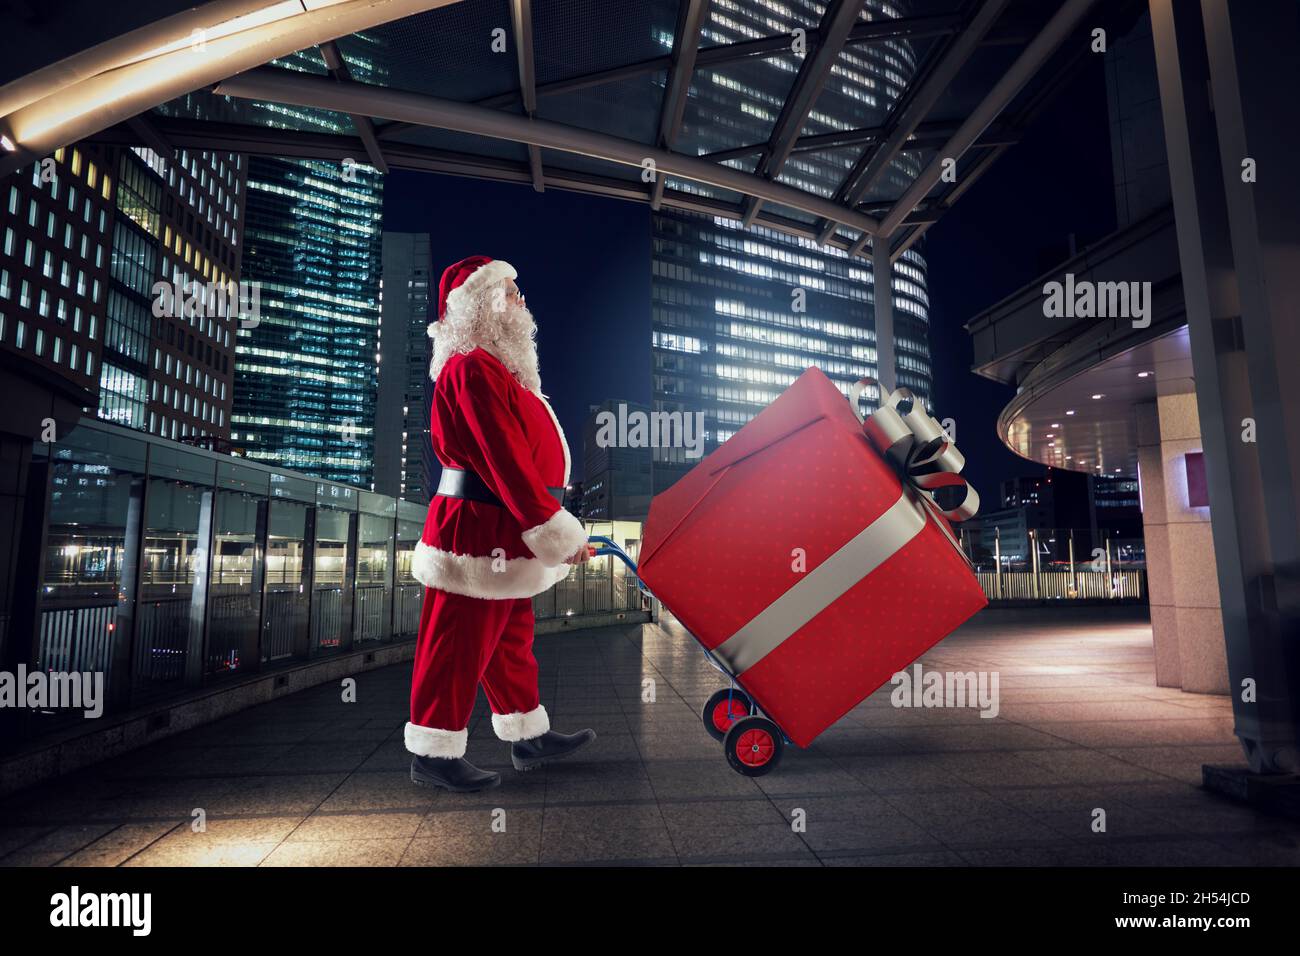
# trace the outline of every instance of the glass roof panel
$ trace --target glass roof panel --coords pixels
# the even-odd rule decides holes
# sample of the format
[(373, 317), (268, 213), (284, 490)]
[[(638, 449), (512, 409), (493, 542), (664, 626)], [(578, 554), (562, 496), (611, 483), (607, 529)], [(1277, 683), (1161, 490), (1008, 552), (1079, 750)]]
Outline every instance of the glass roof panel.
[(819, 25), (826, 4), (815, 0), (770, 0), (760, 3), (741, 4), (730, 0), (716, 0), (710, 7), (709, 19), (701, 33), (701, 48), (794, 33), (795, 29), (813, 30)]
[(893, 202), (899, 199), (920, 173), (937, 154), (938, 150), (932, 149), (902, 150), (897, 154), (887, 170), (878, 178), (873, 185), (860, 199), (861, 203)]
[(675, 147), (681, 152), (696, 155), (763, 142), (769, 139), (774, 125), (799, 69), (800, 58), (791, 53), (772, 57), (751, 59), (724, 64), (715, 69), (697, 69), (684, 114), (684, 122)]
[(927, 122), (945, 121), (959, 123), (969, 116), (1022, 52), (1021, 46), (1008, 44), (983, 46), (978, 48), (958, 73), (954, 82), (949, 84), (927, 116)]
[(606, 133), (620, 138), (648, 144), (656, 142), (667, 72), (661, 71), (653, 75), (633, 78), (539, 98), (537, 117), (573, 126)]
[(159, 105), (156, 112), (164, 116), (228, 123), (238, 123), (256, 127), (294, 130), (310, 132), (355, 135), (353, 123), (348, 115), (332, 111), (215, 95), (204, 90), (199, 90)]
[(619, 0), (615, 16), (607, 0), (532, 0), (536, 81), (541, 84), (597, 72), (671, 54), (679, 0)]
[(574, 174), (580, 177), (593, 177), (635, 189), (639, 195), (649, 196), (651, 185), (642, 181), (640, 168), (590, 157), (585, 155), (554, 150), (544, 148), (540, 151), (543, 167), (548, 174), (557, 171)]
[(916, 64), (935, 43), (933, 37), (915, 40), (894, 39), (846, 46), (839, 56), (826, 83), (804, 125), (802, 135), (811, 135), (849, 129), (873, 128), (883, 125), (916, 70)]
[(399, 131), (384, 139), (381, 143), (405, 144), (518, 161), (527, 161), (527, 147), (523, 144), (509, 140), (492, 138), (454, 131), (420, 127), (411, 127)]
[(855, 145), (825, 151), (792, 153), (777, 177), (777, 181), (826, 198), (833, 197), (860, 156), (862, 147)]
[(678, 191), (700, 196), (721, 201), (737, 207), (744, 199), (743, 195), (735, 191), (693, 181), (683, 180), (676, 177), (669, 177), (665, 185)]
[[(518, 70), (508, 0), (476, 0), (449, 5), (385, 24), (360, 34), (340, 38), (337, 43), (349, 67), (358, 62), (382, 64), (387, 74), (370, 80), (397, 89), (419, 92), (459, 101), (471, 101), (518, 88)], [(493, 30), (504, 30), (505, 51), (493, 52)], [(355, 79), (364, 79), (354, 72)]]

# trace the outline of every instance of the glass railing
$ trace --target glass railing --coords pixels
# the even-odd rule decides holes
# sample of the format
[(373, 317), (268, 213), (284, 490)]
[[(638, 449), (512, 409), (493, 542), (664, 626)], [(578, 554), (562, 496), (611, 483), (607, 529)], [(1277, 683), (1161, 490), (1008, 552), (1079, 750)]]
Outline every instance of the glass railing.
[(990, 601), (1051, 601), (1058, 600), (1143, 601), (1147, 600), (1145, 548), (1143, 538), (1129, 530), (1100, 528), (1026, 529), (1010, 525), (1005, 528), (958, 529), (960, 543)]

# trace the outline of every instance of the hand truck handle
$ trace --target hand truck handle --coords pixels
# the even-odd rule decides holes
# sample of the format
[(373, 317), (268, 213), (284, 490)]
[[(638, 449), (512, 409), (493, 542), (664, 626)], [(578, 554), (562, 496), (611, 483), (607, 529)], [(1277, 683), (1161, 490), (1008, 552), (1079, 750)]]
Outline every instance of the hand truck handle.
[(598, 535), (593, 535), (588, 538), (588, 544), (595, 544), (599, 546), (592, 552), (592, 556), (612, 555), (622, 561), (628, 568), (635, 578), (639, 589), (650, 596), (649, 592), (637, 573), (637, 564), (627, 553), (608, 536)]

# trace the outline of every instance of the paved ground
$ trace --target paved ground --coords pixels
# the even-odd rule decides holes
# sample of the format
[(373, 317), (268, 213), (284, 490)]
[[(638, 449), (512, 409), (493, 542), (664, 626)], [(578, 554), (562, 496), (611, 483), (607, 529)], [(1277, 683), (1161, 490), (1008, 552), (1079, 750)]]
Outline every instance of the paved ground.
[[(306, 690), (0, 803), (0, 865), (326, 864), (749, 863), (800, 865), (1300, 864), (1300, 826), (1233, 805), (1198, 788), (1202, 762), (1240, 762), (1228, 700), (1155, 688), (1149, 626), (1103, 620), (1077, 609), (1052, 621), (1029, 612), (987, 612), (923, 658), (926, 668), (999, 671), (1002, 708), (994, 720), (970, 710), (895, 710), (885, 687), (804, 751), (788, 750), (781, 768), (767, 777), (747, 780), (730, 770), (696, 714), (719, 680), (690, 640), (671, 625), (605, 629), (539, 638), (544, 700), (558, 729), (596, 728), (600, 738), (582, 756), (524, 775), (510, 770), (506, 746), (493, 738), (483, 702), (471, 726), (470, 759), (507, 774), (501, 789), (474, 795), (435, 794), (410, 785), (402, 742), (409, 667), (393, 667), (360, 676), (358, 703), (343, 704), (337, 687)], [(656, 703), (642, 703), (642, 681), (656, 681)], [(1092, 832), (1094, 809), (1106, 810), (1106, 833)], [(192, 831), (195, 807), (206, 812), (206, 832)], [(796, 808), (805, 811), (806, 829), (796, 833), (790, 822)]]

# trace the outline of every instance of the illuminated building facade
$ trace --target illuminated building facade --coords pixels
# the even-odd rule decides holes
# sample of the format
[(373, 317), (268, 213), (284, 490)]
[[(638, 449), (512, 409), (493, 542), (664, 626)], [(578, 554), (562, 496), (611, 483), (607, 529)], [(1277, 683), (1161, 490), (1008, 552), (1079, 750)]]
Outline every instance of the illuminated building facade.
[(379, 383), (375, 419), (374, 487), (377, 492), (425, 505), (433, 495), (423, 449), (429, 444), (429, 407), (424, 395), (429, 365), (429, 279), (432, 266), (429, 234), (384, 232), (382, 242), (382, 273)]
[[(819, 366), (846, 394), (857, 378), (875, 375), (874, 286), (870, 258), (849, 258), (846, 250), (755, 224), (746, 229), (736, 220), (662, 208), (653, 214), (652, 293), (652, 387), (655, 412), (703, 412), (707, 454), (738, 430), (810, 366)], [(793, 52), (714, 69), (700, 68), (691, 86), (679, 148), (698, 155), (742, 150), (746, 144), (764, 145), (803, 59)], [(844, 47), (802, 129), (804, 136), (879, 125), (902, 94), (918, 63), (911, 43), (903, 38)], [(917, 248), (908, 248), (894, 264), (893, 301), (897, 385), (910, 388), (928, 404), (931, 395), (926, 264)], [(701, 45), (734, 43), (818, 25), (824, 5), (800, 0), (777, 0), (741, 4), (722, 0), (714, 5)], [(834, 195), (862, 153), (861, 145), (812, 153), (793, 151), (776, 180), (822, 195)], [(922, 167), (918, 154), (903, 151), (865, 200), (899, 194)], [(667, 488), (694, 464), (681, 447), (654, 449), (654, 492)], [(901, 4), (870, 1), (864, 15), (894, 18), (908, 14)], [(727, 165), (753, 172), (759, 149), (727, 160)], [(670, 178), (672, 188), (701, 192), (700, 186)], [(736, 121), (738, 115), (754, 118), (752, 127)]]
[[(332, 481), (373, 488), (376, 394), (379, 372), (382, 175), (370, 166), (356, 161), (296, 160), (262, 156), (250, 158), (244, 279), (260, 283), (260, 321), (238, 331), (232, 440), (251, 458)], [(338, 126), (312, 111), (288, 111), (279, 105), (255, 103), (246, 108), (278, 125)], [(317, 52), (305, 51), (276, 63), (311, 73), (321, 69)], [(350, 60), (348, 65), (359, 81), (373, 78), (369, 64)]]
[[(237, 154), (180, 149), (168, 158), (149, 149), (80, 144), (61, 149), (9, 183), (0, 274), (0, 343), (88, 392), (87, 409), (115, 424), (190, 443), (213, 444), (229, 435), (234, 318), (226, 300), (210, 292), (207, 285), (238, 282), (245, 159)], [(179, 299), (155, 311), (155, 286), (160, 282), (192, 291), (188, 310)]]
[[(242, 214), (247, 158), (238, 154), (179, 149), (170, 159), (146, 148), (118, 150), (116, 208), (99, 388), (98, 417), (187, 443), (221, 447), (230, 432), (234, 339), (239, 299), (217, 292), (240, 280)], [(161, 299), (155, 292), (159, 281), (181, 292)]]

